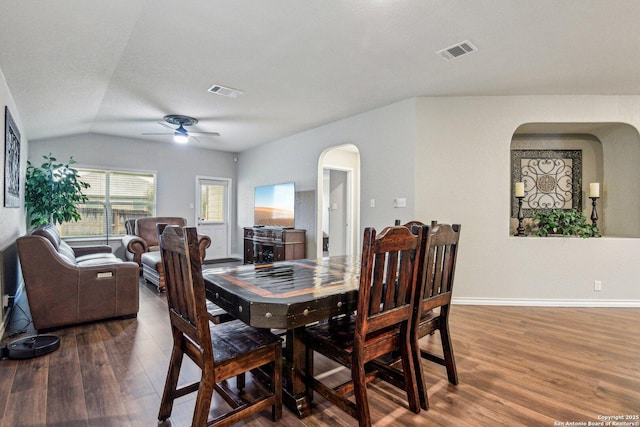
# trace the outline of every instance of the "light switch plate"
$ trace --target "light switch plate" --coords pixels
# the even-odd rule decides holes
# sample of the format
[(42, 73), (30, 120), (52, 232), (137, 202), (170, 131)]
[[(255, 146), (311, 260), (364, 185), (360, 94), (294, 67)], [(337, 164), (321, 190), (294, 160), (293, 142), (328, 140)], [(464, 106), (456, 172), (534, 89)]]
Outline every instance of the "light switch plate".
[(406, 198), (395, 198), (394, 201), (394, 207), (397, 208), (405, 208), (406, 206)]

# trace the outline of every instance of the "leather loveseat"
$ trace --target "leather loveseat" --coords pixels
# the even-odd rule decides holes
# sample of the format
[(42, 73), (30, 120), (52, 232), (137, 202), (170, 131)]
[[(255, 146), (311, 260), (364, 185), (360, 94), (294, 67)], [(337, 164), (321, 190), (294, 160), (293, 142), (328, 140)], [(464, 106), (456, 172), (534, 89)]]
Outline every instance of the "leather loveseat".
[(36, 329), (48, 329), (85, 322), (120, 317), (135, 317), (139, 309), (139, 281), (138, 266), (132, 262), (124, 262), (113, 254), (111, 248), (105, 245), (94, 246), (72, 247), (62, 240), (56, 227), (50, 223), (37, 228), (28, 235), (17, 239), (18, 253), (33, 322)]
[[(162, 263), (160, 254), (157, 227), (158, 224), (176, 225), (180, 227), (186, 226), (186, 219), (181, 217), (147, 217), (143, 218), (139, 218), (134, 221), (127, 220), (127, 231), (133, 234), (124, 235), (122, 242), (125, 249), (126, 257), (129, 260), (135, 261), (140, 267), (144, 279), (156, 285), (159, 291), (165, 291), (165, 283)], [(205, 235), (199, 235), (199, 247), (201, 259), (204, 259), (207, 249), (211, 243), (210, 237)]]

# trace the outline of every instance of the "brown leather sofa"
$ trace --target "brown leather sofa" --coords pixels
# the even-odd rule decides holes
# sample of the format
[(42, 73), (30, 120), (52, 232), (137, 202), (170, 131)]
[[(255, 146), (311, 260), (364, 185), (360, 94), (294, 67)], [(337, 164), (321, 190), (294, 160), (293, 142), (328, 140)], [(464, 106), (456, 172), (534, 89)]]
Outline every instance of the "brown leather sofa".
[(72, 247), (62, 240), (55, 226), (48, 224), (37, 228), (28, 235), (17, 239), (17, 248), (34, 327), (39, 330), (48, 329), (91, 321), (120, 317), (135, 317), (139, 309), (139, 282), (138, 266), (132, 262), (124, 262), (113, 254), (110, 247), (105, 245), (96, 246)]
[[(147, 217), (134, 220), (136, 221), (127, 220), (126, 225), (127, 230), (133, 233), (123, 237), (122, 243), (125, 248), (126, 258), (136, 262), (140, 267), (144, 279), (156, 285), (159, 291), (165, 290), (165, 284), (163, 270), (159, 248), (157, 225), (159, 224), (176, 225), (182, 227), (186, 226), (186, 219), (181, 217)], [(207, 249), (211, 243), (210, 237), (205, 235), (199, 235), (199, 247), (201, 259), (204, 259)]]

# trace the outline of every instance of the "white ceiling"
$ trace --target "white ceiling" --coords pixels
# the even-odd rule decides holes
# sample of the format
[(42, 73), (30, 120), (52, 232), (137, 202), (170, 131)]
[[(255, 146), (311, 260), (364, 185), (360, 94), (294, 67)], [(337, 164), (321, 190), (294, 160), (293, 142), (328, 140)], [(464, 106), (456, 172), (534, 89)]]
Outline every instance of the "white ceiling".
[[(146, 133), (172, 131), (158, 124), (166, 114), (190, 115), (201, 121), (189, 131), (219, 131), (220, 137), (199, 137), (198, 146), (235, 152), (413, 96), (560, 94), (640, 94), (640, 0), (180, 0), (96, 0), (18, 1), (3, 0), (0, 4), (0, 66), (17, 106), (25, 134), (30, 140), (89, 132), (170, 142), (171, 136), (142, 136)], [(434, 52), (467, 39), (480, 50), (448, 62)], [(235, 100), (206, 92), (215, 83), (246, 92)]]

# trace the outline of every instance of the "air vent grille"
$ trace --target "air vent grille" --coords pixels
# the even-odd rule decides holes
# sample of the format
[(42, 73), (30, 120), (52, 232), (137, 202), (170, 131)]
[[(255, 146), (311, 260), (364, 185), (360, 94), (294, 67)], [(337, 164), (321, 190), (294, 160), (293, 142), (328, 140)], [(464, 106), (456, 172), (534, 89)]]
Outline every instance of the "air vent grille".
[(467, 54), (474, 52), (478, 50), (475, 46), (468, 41), (465, 41), (441, 50), (436, 53), (446, 60), (449, 61), (460, 57)]
[(208, 89), (208, 92), (214, 93), (220, 95), (232, 98), (237, 98), (243, 94), (245, 92), (227, 87), (225, 87), (217, 84), (212, 86)]

